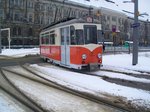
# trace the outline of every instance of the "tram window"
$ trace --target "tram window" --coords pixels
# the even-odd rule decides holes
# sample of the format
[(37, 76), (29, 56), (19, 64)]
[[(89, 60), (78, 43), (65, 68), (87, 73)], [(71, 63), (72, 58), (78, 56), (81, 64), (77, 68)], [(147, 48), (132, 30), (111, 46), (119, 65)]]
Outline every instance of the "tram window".
[(49, 36), (48, 34), (45, 38), (45, 44), (49, 44)]
[(64, 29), (62, 28), (60, 29), (61, 35), (61, 45), (64, 45)]
[(41, 44), (44, 44), (44, 37), (43, 39), (44, 35), (45, 34), (41, 34), (40, 38)]
[(50, 37), (50, 44), (55, 44), (55, 34), (51, 34)]
[(70, 35), (71, 45), (76, 45), (77, 44), (75, 34), (75, 30), (74, 26), (70, 26)]
[(71, 44), (70, 43), (70, 32), (69, 34), (70, 30), (69, 32), (69, 27), (64, 28), (66, 29), (66, 33), (65, 31), (66, 35), (67, 45)]
[(83, 34), (83, 30), (76, 30), (76, 39), (77, 45), (83, 45), (84, 43)]
[(44, 43), (43, 42), (43, 38), (41, 34), (40, 36), (40, 44)]
[(85, 40), (85, 44), (95, 43), (96, 45), (97, 41), (97, 27), (94, 25), (85, 25), (84, 28), (84, 34)]
[(43, 35), (43, 37), (41, 37), (41, 44), (46, 44), (46, 39)]
[(60, 29), (61, 35), (61, 45), (65, 45), (65, 44), (69, 45), (70, 43), (70, 35), (69, 31), (70, 33), (69, 27), (64, 27), (66, 28), (62, 28)]

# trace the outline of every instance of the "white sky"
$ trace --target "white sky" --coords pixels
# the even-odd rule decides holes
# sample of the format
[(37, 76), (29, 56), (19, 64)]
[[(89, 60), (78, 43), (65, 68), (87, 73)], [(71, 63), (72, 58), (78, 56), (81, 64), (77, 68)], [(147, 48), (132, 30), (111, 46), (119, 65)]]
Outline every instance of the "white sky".
[[(116, 4), (109, 3), (107, 2), (104, 1), (106, 0), (89, 0), (92, 2), (88, 2), (84, 0), (70, 0), (73, 1), (83, 3), (89, 5), (95, 5), (93, 6), (102, 7), (100, 6), (108, 8), (115, 10), (121, 11), (122, 10), (126, 10), (132, 12), (134, 12), (134, 4), (130, 3), (123, 3), (123, 1), (131, 1), (129, 0), (111, 0), (114, 1)], [(148, 19), (150, 20), (150, 9), (149, 4), (150, 6), (150, 0), (139, 0), (139, 12), (142, 13), (147, 12), (145, 13), (149, 14), (149, 16), (146, 16), (142, 19), (146, 19), (144, 20)], [(117, 4), (119, 6), (117, 6), (115, 5)]]

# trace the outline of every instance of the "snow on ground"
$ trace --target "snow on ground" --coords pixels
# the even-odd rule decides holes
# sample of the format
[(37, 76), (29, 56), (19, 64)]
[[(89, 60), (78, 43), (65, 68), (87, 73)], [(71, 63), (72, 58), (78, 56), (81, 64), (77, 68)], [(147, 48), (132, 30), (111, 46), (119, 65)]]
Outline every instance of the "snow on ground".
[(138, 64), (135, 66), (132, 65), (132, 54), (121, 54), (111, 55), (107, 55), (103, 56), (103, 64), (104, 66), (102, 68), (117, 70), (121, 70), (119, 69), (124, 70), (125, 68), (126, 72), (128, 70), (145, 71), (150, 72), (150, 67), (149, 69), (150, 63), (150, 52), (145, 52), (143, 53), (139, 53), (138, 58)]
[[(133, 88), (129, 87), (121, 86), (113, 83), (107, 82), (103, 80), (100, 78), (92, 76), (87, 76), (82, 74), (69, 72), (67, 71), (60, 70), (53, 68), (46, 67), (42, 67), (37, 65), (32, 65), (31, 67), (35, 68), (43, 72), (45, 77), (58, 82), (59, 83), (68, 86), (68, 87), (83, 91), (83, 90), (87, 92), (98, 94), (100, 93), (104, 94), (105, 93), (116, 96), (121, 96), (125, 98), (129, 101), (131, 100), (133, 104), (140, 106), (145, 106), (149, 108), (150, 108), (150, 91), (147, 91)], [(132, 54), (122, 54), (108, 55), (104, 55), (103, 58), (103, 65), (102, 69), (109, 69), (118, 71), (129, 72), (139, 74), (137, 73), (141, 74), (141, 73), (137, 71), (145, 71), (150, 72), (149, 65), (150, 67), (150, 52), (146, 52), (142, 53), (139, 53), (138, 62), (139, 63), (135, 66), (132, 65)], [(121, 78), (123, 79), (149, 83), (149, 81), (150, 80), (141, 78), (141, 79), (129, 76), (123, 75), (124, 74), (120, 74), (113, 76), (112, 74), (111, 77)], [(19, 49), (21, 50), (13, 51), (14, 50), (10, 51), (10, 50), (3, 51), (2, 55), (14, 56), (18, 55), (19, 56), (22, 54), (27, 55), (25, 51), (26, 51), (25, 49)], [(33, 52), (39, 53), (39, 49), (32, 49), (31, 51)], [(31, 50), (29, 48), (27, 51), (29, 51)], [(103, 71), (102, 75), (105, 74)]]
[(46, 86), (36, 82), (29, 80), (25, 78), (19, 77), (11, 74), (9, 77), (10, 80), (22, 91), (29, 97), (33, 100), (35, 101), (44, 108), (49, 111), (56, 112), (101, 112), (116, 112), (115, 109), (109, 108), (106, 106), (95, 103), (90, 101), (71, 94), (67, 94), (67, 93), (60, 90), (49, 87)]
[(94, 94), (98, 96), (101, 94), (108, 94), (113, 96), (117, 96), (125, 98), (133, 104), (140, 106), (145, 106), (149, 108), (150, 108), (150, 92), (142, 90), (129, 87), (128, 87), (117, 85), (116, 84), (105, 81), (98, 77), (92, 76), (88, 76), (83, 74), (66, 71), (56, 69), (47, 67), (44, 67), (36, 65), (31, 65), (31, 67), (35, 68), (40, 71), (42, 71), (44, 77), (44, 74), (49, 76), (51, 77), (46, 77), (57, 82), (62, 85), (64, 85), (68, 87), (83, 91), (83, 90), (87, 92), (89, 91), (94, 92)]
[(0, 112), (27, 112), (25, 110), (20, 107), (20, 105), (18, 105), (14, 102), (12, 98), (5, 94), (7, 93), (3, 92), (0, 88)]
[(0, 55), (8, 56), (15, 57), (22, 57), (28, 55), (40, 54), (39, 53), (39, 48), (26, 49), (22, 48), (23, 49), (3, 49), (1, 54)]
[(148, 83), (150, 84), (150, 80), (143, 78), (138, 78), (131, 76), (119, 73), (115, 73), (102, 71), (97, 71), (92, 73), (99, 75), (100, 76), (105, 76), (113, 78), (122, 79), (126, 80), (139, 82)]

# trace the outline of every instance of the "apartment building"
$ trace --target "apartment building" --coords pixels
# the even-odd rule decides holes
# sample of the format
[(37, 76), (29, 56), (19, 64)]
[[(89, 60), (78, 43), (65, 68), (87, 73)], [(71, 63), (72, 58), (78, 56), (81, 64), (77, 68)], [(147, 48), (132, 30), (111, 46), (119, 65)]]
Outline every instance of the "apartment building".
[[(1, 28), (10, 28), (11, 30), (11, 45), (23, 45), (21, 46), (30, 45), (38, 45), (39, 43), (39, 34), (42, 28), (54, 22), (56, 22), (64, 18), (70, 17), (74, 17), (78, 18), (86, 15), (90, 15), (97, 19), (101, 22), (102, 26), (102, 33), (103, 39), (100, 39), (100, 41), (108, 41), (115, 42), (116, 45), (122, 45), (127, 40), (131, 40), (132, 42), (133, 34), (133, 28), (131, 28), (131, 26), (134, 22), (132, 18), (130, 18), (125, 14), (124, 13), (109, 9), (102, 7), (98, 8), (93, 6), (88, 6), (84, 4), (77, 4), (77, 3), (66, 0), (12, 0), (0, 0), (0, 18)], [(150, 44), (150, 22), (148, 21), (140, 21), (140, 36), (139, 41), (140, 45), (143, 45)], [(2, 42), (3, 46), (8, 46), (7, 32), (3, 30), (2, 35)]]

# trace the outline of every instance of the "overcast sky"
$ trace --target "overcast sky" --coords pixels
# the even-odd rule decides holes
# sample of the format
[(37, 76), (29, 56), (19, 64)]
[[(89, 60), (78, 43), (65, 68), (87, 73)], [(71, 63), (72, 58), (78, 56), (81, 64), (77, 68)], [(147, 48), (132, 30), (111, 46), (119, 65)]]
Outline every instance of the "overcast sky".
[[(123, 1), (132, 1), (130, 0), (111, 0), (114, 1), (116, 4), (109, 3), (104, 0), (90, 0), (90, 2), (89, 2), (85, 0), (70, 0), (73, 1), (83, 3), (89, 5), (93, 5), (98, 7), (102, 7), (100, 6), (108, 8), (115, 10), (121, 11), (122, 10), (126, 10), (132, 12), (134, 11), (134, 4), (132, 3), (123, 3)], [(149, 14), (149, 16), (143, 16), (145, 17), (141, 19), (149, 19), (150, 22), (150, 0), (138, 0), (139, 2), (139, 11), (140, 13), (144, 13), (145, 12)], [(128, 14), (128, 15), (133, 16), (133, 15)]]

